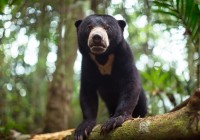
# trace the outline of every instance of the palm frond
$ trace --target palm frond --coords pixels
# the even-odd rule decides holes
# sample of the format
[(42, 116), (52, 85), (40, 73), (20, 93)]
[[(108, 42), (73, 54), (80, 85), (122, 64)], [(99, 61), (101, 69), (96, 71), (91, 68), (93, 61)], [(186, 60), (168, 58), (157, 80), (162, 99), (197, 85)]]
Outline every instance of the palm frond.
[[(196, 2), (196, 0), (153, 0), (152, 3), (152, 9), (153, 13), (157, 14), (159, 18), (159, 22), (160, 24), (163, 20), (163, 23), (172, 26), (169, 24), (179, 25), (181, 25), (180, 24), (184, 26), (187, 32), (187, 33), (194, 43), (195, 43), (198, 41), (198, 37), (199, 28), (200, 14), (199, 3)], [(169, 21), (170, 20), (173, 22), (166, 22), (164, 21)], [(175, 23), (178, 22), (179, 22), (179, 24)]]

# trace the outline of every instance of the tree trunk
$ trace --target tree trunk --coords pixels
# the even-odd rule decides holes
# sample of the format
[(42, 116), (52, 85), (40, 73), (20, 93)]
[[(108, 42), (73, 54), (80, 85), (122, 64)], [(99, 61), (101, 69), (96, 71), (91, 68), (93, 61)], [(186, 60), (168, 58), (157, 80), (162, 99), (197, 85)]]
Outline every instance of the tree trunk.
[[(6, 108), (5, 104), (7, 100), (6, 93), (5, 89), (2, 86), (0, 89), (0, 98), (1, 96), (0, 101), (0, 126), (1, 126), (5, 125), (6, 121), (5, 118), (6, 120), (5, 115), (6, 117), (5, 112)], [(4, 47), (0, 48), (0, 67), (1, 65), (0, 70), (0, 79), (3, 79), (0, 81), (0, 85), (4, 85), (7, 82), (5, 78), (7, 76), (6, 73), (6, 67), (5, 60), (4, 51)]]
[[(195, 140), (200, 139), (200, 124), (199, 120), (200, 114), (199, 115), (200, 107), (200, 90), (199, 90), (195, 92), (195, 93), (190, 99), (187, 105), (181, 109), (177, 111), (155, 116), (154, 117), (138, 118), (126, 121), (122, 126), (116, 129), (107, 135), (105, 136), (101, 136), (100, 134), (100, 130), (101, 126), (97, 125), (93, 130), (91, 134), (89, 135), (88, 140), (134, 140), (132, 139), (141, 140), (154, 140), (152, 139), (161, 140), (177, 140), (175, 139), (182, 140), (188, 140), (190, 139)], [(60, 132), (49, 134), (37, 135), (33, 137), (32, 136), (32, 140), (63, 140), (61, 139), (69, 140), (73, 140), (74, 138), (74, 130), (68, 130)]]
[[(46, 6), (47, 3), (45, 1), (41, 1), (40, 4), (41, 15), (38, 17), (37, 28), (37, 33), (36, 37), (39, 41), (40, 42), (39, 47), (38, 58), (38, 62), (36, 65), (36, 70), (35, 72), (31, 74), (32, 78), (32, 84), (30, 88), (31, 94), (31, 100), (30, 98), (32, 108), (30, 108), (31, 112), (30, 115), (33, 116), (35, 124), (35, 127), (42, 127), (42, 123), (43, 121), (40, 117), (44, 115), (46, 103), (47, 91), (48, 82), (46, 78), (47, 74), (47, 68), (46, 64), (48, 52), (48, 41), (49, 32), (45, 32), (43, 31), (48, 31), (49, 27), (49, 19), (45, 10)], [(36, 86), (37, 84), (37, 88)], [(39, 112), (39, 116), (38, 114)]]
[(199, 30), (198, 35), (198, 40), (197, 44), (198, 54), (198, 60), (197, 64), (198, 62), (197, 67), (197, 88), (200, 88), (200, 17), (198, 21), (199, 21), (198, 28), (198, 32)]
[[(71, 97), (73, 89), (73, 67), (76, 56), (77, 49), (76, 36), (76, 31), (74, 26), (74, 22), (78, 14), (78, 16), (82, 15), (83, 11), (82, 10), (81, 5), (77, 5), (81, 7), (76, 7), (74, 1), (64, 1), (60, 0), (58, 5), (56, 5), (60, 8), (57, 8), (60, 16), (60, 19), (58, 29), (58, 35), (59, 33), (58, 42), (58, 48), (57, 57), (56, 70), (54, 74), (53, 75), (53, 80), (50, 84), (49, 89), (49, 96), (47, 105), (47, 109), (46, 113), (45, 122), (44, 132), (54, 132), (64, 130), (70, 127), (70, 121), (72, 114), (70, 103)], [(74, 4), (73, 6), (71, 5)]]

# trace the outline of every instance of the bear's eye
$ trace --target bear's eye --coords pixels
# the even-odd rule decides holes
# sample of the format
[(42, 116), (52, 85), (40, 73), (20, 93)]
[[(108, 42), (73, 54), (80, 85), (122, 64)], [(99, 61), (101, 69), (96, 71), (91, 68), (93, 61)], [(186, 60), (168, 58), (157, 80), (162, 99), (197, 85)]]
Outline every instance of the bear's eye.
[(104, 28), (107, 32), (108, 31), (112, 28), (108, 25), (105, 25)]
[(87, 28), (88, 30), (92, 30), (93, 28), (93, 26), (92, 25), (88, 25)]

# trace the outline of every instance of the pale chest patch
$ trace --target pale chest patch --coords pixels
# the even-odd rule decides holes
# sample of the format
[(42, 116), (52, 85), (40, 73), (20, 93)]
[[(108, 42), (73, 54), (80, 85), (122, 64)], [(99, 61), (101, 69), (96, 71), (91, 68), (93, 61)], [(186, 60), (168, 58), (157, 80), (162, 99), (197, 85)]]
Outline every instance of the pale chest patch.
[(114, 54), (110, 54), (108, 57), (108, 58), (107, 62), (103, 65), (98, 62), (95, 58), (95, 55), (90, 53), (90, 56), (97, 66), (99, 70), (99, 72), (103, 75), (111, 75), (112, 71), (112, 67), (114, 59)]

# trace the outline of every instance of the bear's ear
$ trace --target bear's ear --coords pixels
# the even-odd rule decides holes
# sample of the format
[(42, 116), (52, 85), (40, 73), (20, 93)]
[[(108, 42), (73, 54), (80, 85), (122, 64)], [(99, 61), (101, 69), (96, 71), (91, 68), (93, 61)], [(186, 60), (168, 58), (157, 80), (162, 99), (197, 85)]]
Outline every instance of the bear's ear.
[(123, 32), (125, 25), (126, 27), (126, 22), (123, 20), (118, 20), (118, 23), (122, 30)]
[(78, 28), (82, 21), (83, 20), (77, 20), (75, 23), (76, 28)]

